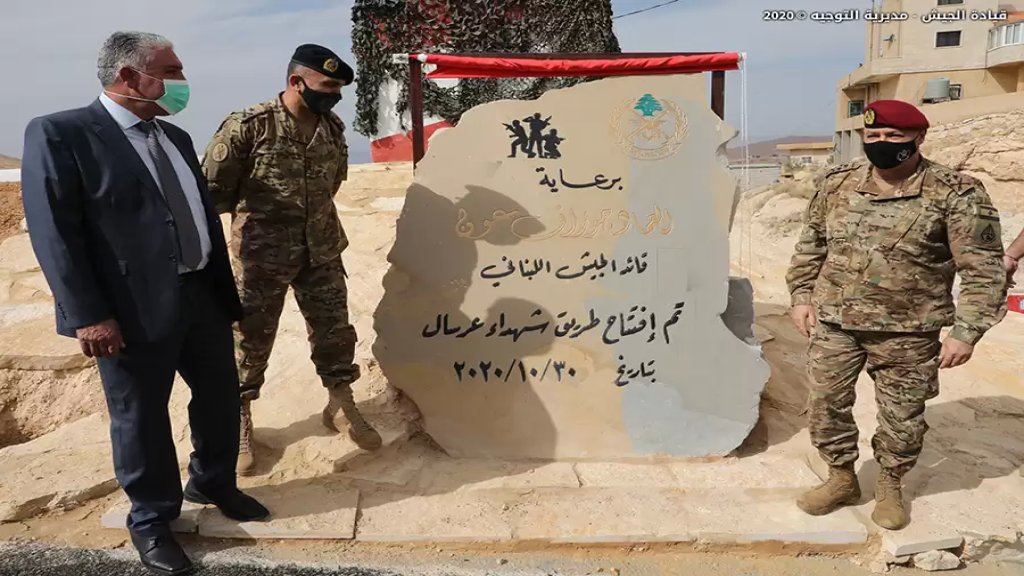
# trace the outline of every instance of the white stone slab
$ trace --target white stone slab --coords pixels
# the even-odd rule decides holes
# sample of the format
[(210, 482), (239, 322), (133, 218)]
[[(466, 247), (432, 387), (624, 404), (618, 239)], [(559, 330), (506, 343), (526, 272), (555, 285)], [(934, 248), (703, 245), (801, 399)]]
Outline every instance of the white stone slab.
[(819, 483), (818, 478), (807, 466), (804, 461), (793, 457), (771, 454), (758, 454), (757, 456), (744, 458), (728, 458), (713, 462), (676, 462), (666, 465), (675, 475), (678, 481), (678, 487), (690, 490), (761, 488), (811, 488)]
[(512, 530), (507, 519), (508, 502), (514, 497), (504, 491), (476, 491), (465, 493), (420, 496), (397, 493), (380, 493), (367, 495), (360, 504), (360, 515), (355, 540), (373, 542), (493, 542), (508, 541), (512, 539)]
[(555, 543), (604, 544), (646, 542), (686, 542), (695, 540), (695, 526), (689, 518), (689, 499), (685, 491), (674, 489), (644, 488), (581, 488), (574, 490), (558, 489), (538, 490), (522, 496), (511, 507), (514, 538), (518, 540), (537, 540)]
[(598, 463), (586, 463), (582, 462), (573, 465), (583, 487), (642, 487), (673, 488), (677, 487), (677, 479), (668, 466), (656, 464)]
[(801, 490), (784, 489), (780, 490), (748, 490), (740, 492), (729, 490), (689, 494), (692, 506), (687, 513), (696, 528), (699, 541), (718, 544), (772, 542), (841, 546), (853, 546), (865, 544), (868, 538), (868, 529), (850, 509), (841, 509), (826, 516), (816, 517), (807, 515), (794, 504)]
[(957, 548), (963, 544), (963, 536), (952, 529), (939, 529), (923, 523), (912, 523), (902, 530), (894, 532), (885, 530), (882, 537), (884, 549), (896, 557), (917, 554), (935, 550), (944, 550)]
[(504, 488), (520, 490), (526, 490), (538, 488), (577, 488), (581, 485), (570, 463), (526, 463), (442, 458), (430, 462), (425, 468), (419, 484), (419, 492), (423, 494), (439, 494)]
[[(180, 533), (196, 533), (198, 529), (199, 512), (204, 509), (204, 506), (183, 502), (181, 513), (179, 517), (171, 523), (170, 527), (173, 532)], [(123, 496), (118, 503), (114, 504), (101, 518), (101, 526), (105, 528), (125, 530), (127, 517), (131, 507), (130, 503), (126, 496)]]
[(268, 486), (245, 491), (269, 509), (271, 516), (266, 522), (239, 522), (226, 518), (215, 507), (207, 507), (199, 513), (198, 531), (201, 536), (223, 538), (250, 539), (297, 539), (348, 540), (354, 537), (356, 515), (359, 498), (359, 491), (332, 483), (299, 481), (290, 485)]
[(0, 451), (0, 522), (11, 522), (26, 519), (43, 512), (76, 507), (86, 501), (108, 495), (118, 488), (112, 465), (110, 446), (109, 427), (102, 415), (97, 414), (82, 419), (29, 442), (8, 447)]
[[(406, 392), (421, 410), (426, 431), (452, 456), (478, 458), (619, 460), (641, 456), (722, 456), (740, 445), (757, 421), (761, 392), (770, 372), (758, 349), (733, 334), (722, 320), (729, 298), (729, 223), (737, 190), (736, 181), (717, 154), (735, 132), (708, 109), (705, 82), (698, 76), (606, 79), (544, 94), (539, 100), (492, 102), (467, 111), (457, 127), (436, 134), (407, 194), (384, 282), (385, 295), (375, 314), (374, 353), (390, 383)], [(544, 131), (557, 130), (559, 157), (527, 157), (510, 146), (514, 120), (525, 126), (550, 117)]]

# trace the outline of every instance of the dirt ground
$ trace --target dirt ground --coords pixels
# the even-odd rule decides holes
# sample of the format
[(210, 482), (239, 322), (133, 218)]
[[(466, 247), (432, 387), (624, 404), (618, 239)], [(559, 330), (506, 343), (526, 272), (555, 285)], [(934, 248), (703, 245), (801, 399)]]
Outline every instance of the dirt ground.
[(21, 220), (24, 216), (19, 195), (20, 187), (20, 183), (0, 182), (0, 242), (18, 232), (19, 224)]

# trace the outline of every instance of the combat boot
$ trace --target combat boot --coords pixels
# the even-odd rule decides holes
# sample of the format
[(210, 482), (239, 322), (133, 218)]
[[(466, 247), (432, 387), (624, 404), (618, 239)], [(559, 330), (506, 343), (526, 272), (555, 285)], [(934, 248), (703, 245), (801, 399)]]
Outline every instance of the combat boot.
[(798, 498), (797, 503), (798, 507), (808, 514), (816, 516), (828, 514), (843, 506), (856, 504), (862, 496), (853, 463), (840, 467), (830, 467), (828, 480), (819, 486), (806, 492)]
[(236, 473), (241, 476), (247, 476), (252, 474), (255, 466), (255, 457), (252, 440), (253, 436), (253, 430), (250, 401), (244, 399), (241, 404), (240, 419), (239, 453), (236, 466)]
[(329, 390), (329, 402), (323, 413), (323, 422), (326, 427), (336, 432), (346, 429), (349, 436), (362, 450), (372, 451), (379, 449), (382, 445), (382, 440), (380, 436), (362, 416), (356, 407), (350, 386), (340, 386)]
[(876, 484), (875, 493), (876, 504), (872, 515), (872, 519), (876, 525), (889, 530), (899, 530), (908, 525), (909, 519), (903, 503), (901, 487), (901, 477), (893, 472), (883, 469), (880, 473)]

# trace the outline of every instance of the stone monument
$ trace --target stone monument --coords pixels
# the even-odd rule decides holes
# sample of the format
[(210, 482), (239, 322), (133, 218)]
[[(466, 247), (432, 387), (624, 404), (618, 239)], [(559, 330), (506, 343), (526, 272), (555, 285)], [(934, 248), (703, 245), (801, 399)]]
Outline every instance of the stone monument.
[(385, 295), (375, 315), (375, 353), (388, 380), (418, 404), (426, 433), (453, 456), (516, 459), (623, 459), (654, 456), (691, 457), (726, 454), (740, 445), (757, 421), (760, 394), (770, 372), (758, 348), (733, 335), (722, 320), (729, 295), (728, 230), (738, 188), (720, 153), (735, 132), (710, 111), (702, 75), (610, 78), (547, 93), (536, 101), (498, 101), (470, 109), (457, 127), (435, 133), (407, 195), (384, 283)]

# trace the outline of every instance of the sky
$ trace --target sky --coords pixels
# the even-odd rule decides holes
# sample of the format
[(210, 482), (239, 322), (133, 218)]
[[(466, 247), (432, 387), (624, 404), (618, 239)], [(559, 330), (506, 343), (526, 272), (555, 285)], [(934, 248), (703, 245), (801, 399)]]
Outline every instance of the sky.
[[(0, 154), (21, 157), (23, 130), (30, 118), (60, 110), (88, 105), (101, 92), (95, 69), (98, 50), (105, 38), (115, 30), (143, 30), (167, 35), (183, 63), (193, 93), (188, 108), (170, 120), (189, 131), (201, 151), (227, 113), (273, 97), (283, 87), (287, 63), (296, 46), (309, 42), (328, 46), (351, 64), (351, 0), (179, 0), (173, 2), (146, 0), (4, 0), (0, 9), (0, 77), (5, 81), (0, 93)], [(623, 51), (746, 51), (749, 141), (753, 142), (791, 135), (829, 135), (833, 132), (836, 82), (857, 67), (863, 56), (864, 23), (765, 22), (762, 14), (769, 9), (837, 10), (870, 8), (870, 0), (681, 0), (661, 8), (615, 20), (615, 31)], [(738, 129), (741, 125), (741, 71), (727, 72), (726, 120)], [(368, 139), (348, 129), (352, 163), (369, 162)], [(612, 0), (615, 15), (665, 2), (661, 0)], [(350, 86), (335, 111), (351, 126), (354, 114), (355, 90)]]

